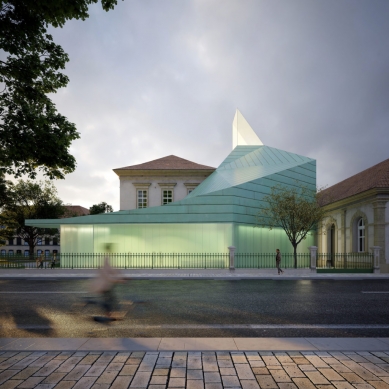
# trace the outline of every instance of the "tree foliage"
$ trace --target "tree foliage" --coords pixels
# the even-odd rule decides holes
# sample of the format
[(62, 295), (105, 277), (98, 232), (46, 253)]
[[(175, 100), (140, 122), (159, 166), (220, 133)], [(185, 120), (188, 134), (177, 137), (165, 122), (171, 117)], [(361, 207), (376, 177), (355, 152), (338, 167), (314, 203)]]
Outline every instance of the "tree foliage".
[[(48, 96), (69, 83), (68, 77), (61, 72), (69, 58), (60, 46), (54, 43), (52, 36), (47, 33), (47, 26), (62, 27), (66, 21), (74, 18), (85, 20), (88, 16), (88, 6), (99, 0), (0, 0), (0, 55), (2, 51), (8, 55), (5, 61), (0, 59), (0, 174), (8, 173), (18, 177), (25, 173), (31, 178), (36, 177), (36, 170), (41, 169), (48, 178), (64, 178), (65, 174), (74, 171), (76, 164), (75, 159), (69, 152), (70, 143), (79, 137), (75, 125), (57, 111), (55, 106)], [(103, 9), (107, 11), (115, 6), (117, 0), (102, 0)]]
[(30, 255), (33, 255), (34, 249), (39, 239), (43, 239), (46, 237), (58, 237), (59, 233), (57, 229), (49, 229), (37, 228), (33, 226), (25, 226), (25, 219), (56, 219), (61, 217), (65, 214), (66, 210), (62, 202), (57, 196), (57, 191), (54, 185), (50, 182), (35, 182), (28, 180), (27, 181), (19, 180), (16, 184), (8, 182), (8, 200), (1, 209), (0, 218), (0, 225), (4, 227), (0, 231), (0, 239), (3, 241), (12, 237), (17, 236), (28, 242)]
[(259, 225), (271, 229), (278, 227), (282, 228), (285, 232), (294, 249), (294, 266), (297, 267), (297, 247), (307, 236), (311, 231), (316, 230), (320, 222), (327, 212), (320, 206), (321, 195), (320, 191), (311, 190), (305, 186), (298, 184), (294, 187), (286, 187), (279, 185), (271, 188), (271, 193), (263, 199), (267, 205), (258, 212), (257, 219)]
[(108, 213), (113, 212), (113, 207), (105, 202), (101, 202), (101, 203), (93, 205), (93, 206), (89, 208), (90, 214), (90, 215), (94, 215), (104, 213)]

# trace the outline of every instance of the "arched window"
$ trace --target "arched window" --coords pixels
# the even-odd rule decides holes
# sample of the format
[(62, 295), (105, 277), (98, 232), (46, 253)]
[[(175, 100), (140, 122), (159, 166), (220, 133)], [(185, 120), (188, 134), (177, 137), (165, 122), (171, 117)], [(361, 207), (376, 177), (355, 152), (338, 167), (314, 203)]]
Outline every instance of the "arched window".
[(357, 236), (358, 248), (358, 252), (365, 252), (365, 226), (364, 221), (361, 217), (358, 221), (357, 226)]

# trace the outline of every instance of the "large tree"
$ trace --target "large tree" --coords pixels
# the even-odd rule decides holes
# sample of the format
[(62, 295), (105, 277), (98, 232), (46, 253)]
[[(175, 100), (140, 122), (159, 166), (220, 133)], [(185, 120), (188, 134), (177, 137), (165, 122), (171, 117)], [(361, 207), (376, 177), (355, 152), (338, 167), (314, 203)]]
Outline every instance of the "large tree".
[(90, 214), (91, 215), (99, 214), (104, 213), (108, 213), (113, 212), (113, 207), (105, 202), (101, 202), (101, 203), (93, 205), (93, 206), (89, 208)]
[(294, 267), (297, 268), (297, 248), (301, 241), (306, 239), (307, 235), (314, 230), (318, 230), (318, 227), (326, 212), (320, 205), (321, 201), (321, 191), (312, 190), (303, 185), (296, 183), (295, 187), (287, 187), (280, 185), (275, 186), (271, 188), (271, 193), (263, 199), (266, 205), (258, 212), (257, 219), (260, 226), (269, 228), (270, 230), (278, 227), (283, 229), (292, 245), (294, 250)]
[(15, 236), (19, 237), (28, 242), (30, 255), (33, 255), (34, 251), (39, 239), (58, 237), (59, 234), (58, 229), (43, 229), (25, 225), (25, 219), (54, 219), (62, 217), (65, 213), (66, 209), (62, 202), (58, 197), (56, 187), (50, 182), (35, 182), (28, 180), (27, 181), (19, 180), (16, 184), (8, 182), (8, 193), (9, 199), (1, 209), (0, 218), (0, 223), (4, 228), (0, 229), (0, 239), (4, 240)]
[[(85, 20), (88, 16), (88, 5), (99, 2), (95, 0), (0, 0), (0, 55), (4, 52), (8, 58), (0, 61), (0, 176), (5, 173), (18, 177), (25, 174), (34, 179), (38, 168), (49, 178), (64, 178), (65, 174), (74, 171), (76, 164), (75, 159), (69, 152), (70, 143), (79, 137), (75, 125), (57, 111), (55, 106), (48, 95), (67, 85), (70, 79), (61, 72), (69, 58), (60, 46), (54, 43), (51, 35), (47, 33), (47, 26), (62, 27), (67, 20), (75, 18)], [(103, 8), (107, 11), (115, 6), (117, 0), (101, 0)]]

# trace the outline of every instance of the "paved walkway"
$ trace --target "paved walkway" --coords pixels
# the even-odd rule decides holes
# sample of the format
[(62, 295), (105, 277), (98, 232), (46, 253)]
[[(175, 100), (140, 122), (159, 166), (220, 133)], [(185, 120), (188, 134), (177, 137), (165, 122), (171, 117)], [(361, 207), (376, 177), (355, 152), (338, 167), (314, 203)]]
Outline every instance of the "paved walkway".
[[(308, 269), (285, 269), (285, 273), (279, 276), (276, 269), (237, 269), (233, 270), (225, 269), (136, 269), (134, 270), (124, 269), (119, 270), (124, 277), (138, 279), (184, 279), (188, 278), (193, 279), (273, 279), (281, 280), (306, 279), (389, 279), (389, 274), (359, 273), (317, 273)], [(90, 278), (95, 276), (98, 270), (92, 269), (33, 269), (0, 269), (0, 279), (9, 278)]]
[(389, 352), (377, 351), (371, 352), (335, 351), (331, 352), (313, 351), (266, 352), (214, 351), (147, 351), (103, 351), (18, 351), (0, 351), (0, 388), (73, 389), (109, 389), (139, 388), (162, 389), (168, 388), (209, 389), (235, 388), (250, 389), (268, 388), (293, 389), (329, 388), (346, 389), (389, 389)]

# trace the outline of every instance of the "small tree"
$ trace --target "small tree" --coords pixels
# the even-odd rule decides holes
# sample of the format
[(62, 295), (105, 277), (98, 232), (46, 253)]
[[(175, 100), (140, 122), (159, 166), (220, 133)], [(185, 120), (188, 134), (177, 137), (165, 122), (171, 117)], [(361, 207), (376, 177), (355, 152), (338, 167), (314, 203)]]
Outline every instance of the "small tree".
[(17, 236), (28, 242), (30, 255), (33, 256), (34, 251), (39, 239), (46, 237), (58, 237), (59, 234), (58, 229), (51, 229), (37, 228), (33, 226), (25, 226), (25, 219), (54, 219), (62, 217), (66, 211), (61, 201), (57, 196), (57, 191), (54, 185), (50, 182), (37, 182), (20, 180), (17, 184), (8, 183), (8, 189), (7, 193), (9, 198), (2, 208), (0, 216), (0, 225), (4, 227), (0, 231), (0, 240), (8, 239), (16, 235)]
[(258, 212), (257, 216), (258, 224), (263, 227), (267, 227), (271, 230), (276, 227), (281, 227), (285, 232), (294, 249), (294, 267), (297, 268), (297, 247), (301, 241), (305, 239), (310, 231), (316, 230), (320, 222), (327, 212), (320, 206), (321, 192), (309, 189), (305, 186), (299, 184), (295, 187), (286, 187), (279, 185), (272, 187), (270, 195), (264, 197), (264, 201), (267, 205)]
[(104, 213), (108, 213), (113, 212), (113, 207), (105, 202), (101, 202), (101, 203), (93, 205), (93, 206), (89, 208), (90, 214), (90, 215), (94, 215)]

